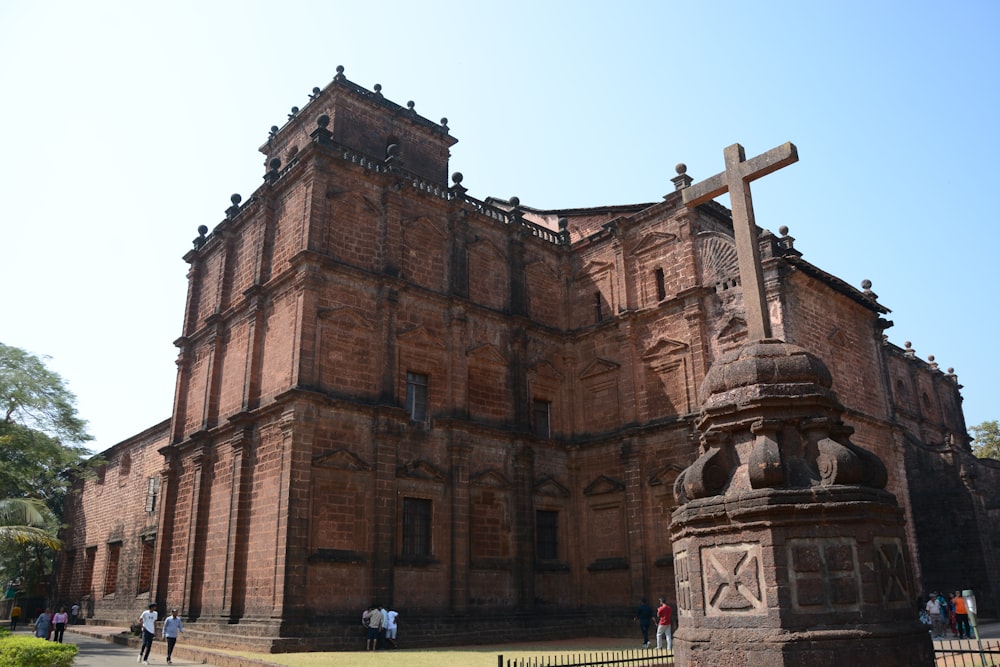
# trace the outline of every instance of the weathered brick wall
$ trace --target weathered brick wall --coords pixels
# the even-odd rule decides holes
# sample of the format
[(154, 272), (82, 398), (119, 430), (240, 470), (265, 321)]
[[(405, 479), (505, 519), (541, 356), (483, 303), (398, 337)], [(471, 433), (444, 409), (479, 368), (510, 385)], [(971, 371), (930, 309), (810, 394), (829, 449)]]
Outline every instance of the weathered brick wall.
[(162, 458), (156, 450), (167, 442), (169, 422), (163, 422), (103, 452), (107, 464), (99, 469), (96, 476), (76, 480), (66, 502), (67, 523), (59, 535), (64, 543), (57, 575), (57, 592), (52, 604), (70, 606), (76, 601), (82, 604), (85, 619), (96, 619), (138, 616), (155, 594), (151, 589), (151, 564), (148, 546), (156, 542), (160, 496), (154, 502), (149, 499), (149, 480), (159, 478), (163, 465)]

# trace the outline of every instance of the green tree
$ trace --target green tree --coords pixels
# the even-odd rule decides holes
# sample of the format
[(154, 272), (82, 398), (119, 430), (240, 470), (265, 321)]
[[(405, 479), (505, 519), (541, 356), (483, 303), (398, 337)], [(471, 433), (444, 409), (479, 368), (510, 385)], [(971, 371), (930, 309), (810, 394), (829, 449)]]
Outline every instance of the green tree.
[(42, 359), (21, 349), (0, 343), (0, 579), (22, 579), (28, 588), (47, 579), (59, 542), (56, 537), (65, 497), (70, 481), (68, 472), (92, 456), (84, 444), (93, 438), (86, 432), (86, 423), (76, 415), (75, 398), (59, 375), (47, 368)]
[(980, 458), (988, 458), (1000, 460), (1000, 422), (993, 420), (969, 427), (974, 439), (972, 443), (973, 454)]

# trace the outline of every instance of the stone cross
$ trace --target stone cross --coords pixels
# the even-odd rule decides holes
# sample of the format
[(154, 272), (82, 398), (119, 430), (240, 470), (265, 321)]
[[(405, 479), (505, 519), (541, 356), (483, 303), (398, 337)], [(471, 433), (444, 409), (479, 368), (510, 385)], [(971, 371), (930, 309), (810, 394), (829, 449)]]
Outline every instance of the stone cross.
[(750, 341), (771, 338), (771, 330), (764, 286), (763, 274), (749, 183), (759, 178), (798, 161), (797, 149), (792, 143), (788, 142), (746, 161), (744, 149), (740, 144), (734, 144), (724, 149), (725, 171), (682, 190), (684, 204), (690, 209), (729, 191), (740, 278), (742, 283)]

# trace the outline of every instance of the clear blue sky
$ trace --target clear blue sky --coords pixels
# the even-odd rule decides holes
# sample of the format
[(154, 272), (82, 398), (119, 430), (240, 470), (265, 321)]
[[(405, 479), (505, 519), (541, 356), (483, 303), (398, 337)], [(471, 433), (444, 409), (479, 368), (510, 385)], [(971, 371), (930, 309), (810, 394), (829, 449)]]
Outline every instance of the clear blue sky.
[(186, 294), (186, 264), (181, 260), (200, 226), (221, 222), (232, 192), (247, 196), (261, 183), (264, 157), (257, 152), (271, 125), (282, 125), (291, 106), (303, 106), (312, 87), (327, 85), (342, 64), (349, 79), (369, 88), (380, 82), (387, 97), (435, 121), (446, 116), (457, 143), (450, 165), (475, 197), (518, 195), (527, 206), (547, 208), (654, 202), (671, 190), (675, 164), (683, 161), (696, 181), (722, 170), (724, 147), (739, 141), (752, 156), (790, 140), (798, 146), (801, 161), (753, 184), (757, 223), (771, 230), (787, 224), (805, 258), (857, 287), (867, 277), (896, 325), (887, 332), (897, 346), (911, 340), (918, 355), (955, 369), (964, 388), (967, 424), (999, 418), (997, 330), (997, 197), (1000, 168), (1000, 1), (857, 1), (821, 2), (494, 2), (329, 2), (38, 2), (0, 0), (0, 118), (4, 132), (0, 176), (0, 279), (3, 289), (0, 341), (52, 357), (49, 365), (66, 379), (101, 450), (171, 415), (177, 351)]

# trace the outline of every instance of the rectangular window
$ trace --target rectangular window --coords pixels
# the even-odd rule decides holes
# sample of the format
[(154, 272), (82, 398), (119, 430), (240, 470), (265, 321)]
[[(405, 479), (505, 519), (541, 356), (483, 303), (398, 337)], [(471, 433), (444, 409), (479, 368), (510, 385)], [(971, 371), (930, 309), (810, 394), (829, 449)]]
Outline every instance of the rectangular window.
[(104, 596), (113, 595), (116, 591), (119, 566), (122, 543), (120, 542), (108, 543), (108, 558), (106, 566), (104, 586)]
[(543, 438), (549, 438), (551, 433), (550, 430), (550, 402), (539, 399), (533, 399), (533, 431), (536, 436)]
[(663, 301), (666, 297), (665, 280), (663, 268), (657, 268), (654, 273), (655, 275), (657, 301)]
[(155, 512), (159, 490), (160, 482), (159, 476), (155, 476), (148, 478), (147, 493), (145, 508), (146, 512), (151, 514)]
[(91, 591), (92, 587), (96, 561), (97, 550), (97, 546), (85, 547), (84, 558), (84, 569), (81, 587), (85, 595), (91, 595)]
[(424, 422), (427, 420), (428, 397), (428, 376), (423, 374), (407, 372), (406, 377), (406, 410), (411, 420), (415, 421)]
[(151, 589), (153, 562), (155, 542), (155, 536), (144, 536), (141, 540), (141, 547), (139, 567), (139, 575), (137, 593), (148, 593)]
[(595, 322), (600, 322), (604, 320), (603, 311), (602, 296), (599, 291), (594, 294), (595, 304)]
[(539, 560), (553, 560), (558, 558), (558, 511), (537, 510), (536, 515), (536, 555)]
[(428, 557), (432, 556), (431, 543), (431, 515), (432, 505), (431, 500), (411, 498), (403, 498), (402, 553), (406, 557)]

